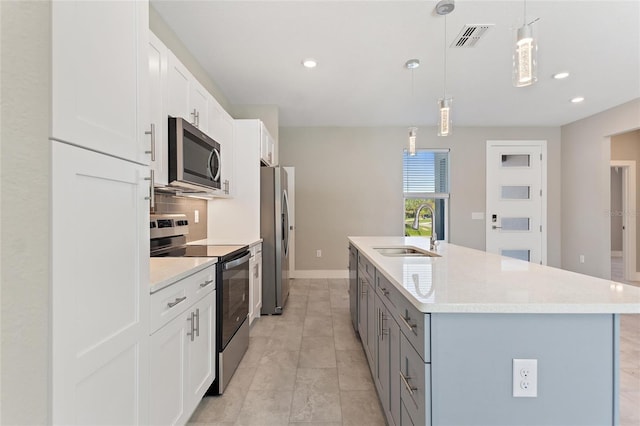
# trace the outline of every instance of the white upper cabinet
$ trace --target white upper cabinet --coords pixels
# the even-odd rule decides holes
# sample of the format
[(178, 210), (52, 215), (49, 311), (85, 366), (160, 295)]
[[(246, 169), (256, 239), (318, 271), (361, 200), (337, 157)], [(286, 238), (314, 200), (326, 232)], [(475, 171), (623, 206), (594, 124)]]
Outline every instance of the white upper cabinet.
[(175, 56), (170, 50), (168, 53), (168, 115), (175, 117), (181, 117), (191, 122), (193, 121), (190, 115), (191, 110), (189, 97), (190, 91), (190, 81), (193, 78), (187, 69)]
[(150, 124), (153, 128), (152, 139), (151, 138), (153, 154), (151, 160), (151, 167), (154, 171), (154, 184), (163, 186), (168, 184), (168, 150), (167, 146), (168, 128), (168, 115), (167, 111), (168, 97), (167, 83), (168, 59), (168, 49), (153, 33), (149, 31), (149, 93), (150, 105), (149, 103)]
[(219, 104), (214, 97), (210, 95), (208, 104), (209, 130), (208, 134), (221, 145), (222, 165), (221, 175), (222, 191), (225, 196), (233, 196), (235, 190), (234, 175), (234, 137), (234, 120)]
[(52, 138), (147, 165), (150, 160), (150, 136), (144, 132), (150, 131), (147, 112), (148, 104), (148, 2), (138, 1), (56, 1), (51, 3), (52, 15)]
[(263, 123), (261, 129), (261, 161), (265, 164), (269, 166), (273, 166), (277, 164), (275, 157), (275, 145), (274, 140), (269, 133)]
[(170, 50), (168, 53), (168, 113), (170, 116), (183, 118), (199, 129), (208, 134), (208, 100), (211, 95), (208, 92), (196, 79)]

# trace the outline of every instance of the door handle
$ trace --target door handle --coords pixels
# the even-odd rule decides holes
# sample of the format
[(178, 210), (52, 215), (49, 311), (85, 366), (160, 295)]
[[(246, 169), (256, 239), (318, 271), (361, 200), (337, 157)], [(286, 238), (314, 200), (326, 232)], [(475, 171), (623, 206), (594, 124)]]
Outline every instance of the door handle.
[(502, 227), (500, 226), (492, 225), (492, 229), (502, 229)]

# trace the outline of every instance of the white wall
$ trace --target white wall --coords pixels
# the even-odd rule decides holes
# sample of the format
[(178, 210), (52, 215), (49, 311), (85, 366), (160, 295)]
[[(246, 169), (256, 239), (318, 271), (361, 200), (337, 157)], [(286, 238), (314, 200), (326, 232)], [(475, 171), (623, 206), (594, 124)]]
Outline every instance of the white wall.
[(0, 1), (0, 38), (2, 42), (0, 53), (1, 74), (0, 81), (1, 115), (0, 122), (0, 209), (1, 326), (2, 330), (1, 371), (0, 424), (48, 424), (50, 417), (50, 331), (49, 327), (50, 307), (49, 273), (50, 269), (50, 233), (49, 210), (50, 144), (48, 140), (50, 124), (51, 57), (50, 40), (50, 3), (42, 1)]
[[(403, 230), (402, 167), (402, 153), (407, 143), (407, 128), (280, 128), (280, 164), (296, 166), (296, 270), (344, 270), (347, 266), (347, 235), (401, 235)], [(452, 137), (437, 138), (435, 128), (419, 128), (417, 141), (418, 148), (450, 148), (451, 191), (449, 241), (456, 244), (485, 250), (485, 221), (471, 219), (471, 212), (485, 212), (485, 159), (486, 139), (540, 139), (548, 141), (548, 265), (560, 266), (560, 128), (456, 128)], [(316, 249), (323, 250), (323, 258), (316, 258)]]
[[(611, 151), (610, 136), (640, 128), (640, 98), (567, 125), (561, 127), (562, 147), (562, 265), (563, 269), (579, 272), (598, 277), (610, 278), (610, 223), (608, 211), (610, 207), (610, 167)], [(580, 264), (579, 255), (585, 255), (585, 264)]]

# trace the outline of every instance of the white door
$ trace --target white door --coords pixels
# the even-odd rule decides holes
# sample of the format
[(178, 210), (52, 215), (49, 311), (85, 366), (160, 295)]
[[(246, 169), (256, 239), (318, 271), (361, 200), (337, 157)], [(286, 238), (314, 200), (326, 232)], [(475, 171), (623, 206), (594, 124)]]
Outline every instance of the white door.
[(486, 166), (486, 251), (541, 264), (546, 264), (546, 141), (487, 141)]
[(149, 66), (150, 106), (149, 111), (150, 117), (149, 121), (154, 128), (151, 141), (152, 145), (153, 155), (151, 166), (155, 173), (155, 183), (159, 185), (168, 185), (168, 150), (167, 146), (168, 142), (167, 138), (168, 130), (167, 107), (167, 54), (168, 50), (164, 44), (149, 30)]
[(149, 335), (149, 204), (146, 198), (149, 194), (148, 167), (54, 141), (52, 147), (52, 360), (52, 424), (76, 424), (147, 424)]
[(179, 118), (183, 118), (192, 123), (192, 117), (190, 114), (190, 83), (192, 76), (186, 68), (171, 51), (168, 51), (168, 100), (167, 107), (168, 115)]
[(144, 132), (149, 131), (148, 114), (148, 2), (138, 1), (55, 1), (51, 3), (52, 13), (52, 138), (133, 161), (148, 164), (150, 139)]
[(198, 302), (183, 314), (186, 322), (186, 316), (193, 311), (193, 330), (196, 336), (190, 336), (187, 340), (187, 404), (188, 402), (187, 411), (191, 413), (200, 401), (204, 394), (215, 379), (214, 361), (215, 339), (215, 291), (213, 291)]
[(185, 398), (186, 368), (186, 348), (189, 340), (190, 324), (183, 320), (182, 316), (190, 314), (189, 310), (167, 324), (151, 336), (151, 355), (149, 359), (150, 377), (150, 388), (149, 419), (151, 425), (169, 425), (186, 423), (191, 412), (187, 410)]

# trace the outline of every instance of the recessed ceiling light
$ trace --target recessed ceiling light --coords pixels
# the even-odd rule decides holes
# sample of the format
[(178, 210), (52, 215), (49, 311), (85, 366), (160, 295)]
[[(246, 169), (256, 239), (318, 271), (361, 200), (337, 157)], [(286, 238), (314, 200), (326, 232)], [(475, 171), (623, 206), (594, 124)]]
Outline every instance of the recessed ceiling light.
[(567, 78), (570, 75), (569, 72), (560, 72), (553, 75), (553, 78), (559, 80)]
[(580, 103), (584, 101), (585, 99), (586, 98), (582, 97), (578, 96), (580, 97), (575, 97), (571, 99), (571, 102), (574, 103)]
[(314, 68), (317, 66), (317, 62), (316, 60), (311, 58), (307, 58), (302, 61), (302, 65), (307, 68)]

